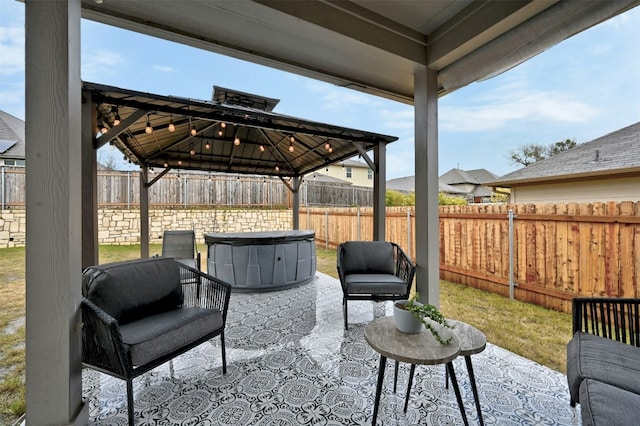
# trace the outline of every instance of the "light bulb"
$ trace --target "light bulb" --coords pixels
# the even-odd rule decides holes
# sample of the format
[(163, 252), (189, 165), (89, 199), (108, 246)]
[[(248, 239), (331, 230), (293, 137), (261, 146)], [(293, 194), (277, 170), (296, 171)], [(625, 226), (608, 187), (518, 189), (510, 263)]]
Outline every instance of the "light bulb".
[(292, 135), (290, 138), (290, 142), (293, 143), (295, 142), (295, 137)]
[(210, 149), (210, 144), (207, 142), (205, 145), (206, 150), (207, 149)]
[(190, 152), (191, 155), (195, 155), (195, 150), (193, 149), (191, 149)]
[(164, 165), (164, 167), (167, 168), (168, 166), (168, 164), (165, 160)]
[(221, 129), (219, 129), (217, 134), (218, 134), (219, 137), (222, 137), (224, 133)]
[(264, 152), (265, 151), (265, 147), (262, 145), (260, 145), (259, 148), (261, 152)]
[(168, 126), (168, 131), (170, 132), (174, 132), (175, 130), (175, 125), (172, 119), (171, 119)]
[(180, 160), (178, 160), (178, 165), (182, 166), (180, 165), (182, 165), (182, 161)]
[(330, 146), (328, 150), (329, 153), (332, 153), (333, 152), (333, 148)]
[(108, 131), (108, 129), (104, 123), (103, 123), (101, 127), (100, 133), (101, 132), (102, 134), (106, 134)]
[(116, 126), (120, 125), (121, 121), (121, 119), (118, 113), (116, 113), (114, 121), (114, 126)]
[(327, 150), (328, 152), (331, 147), (330, 143), (328, 142), (326, 142), (325, 145), (324, 144), (326, 150)]
[(293, 153), (295, 149), (293, 144), (291, 143), (288, 148), (289, 152), (292, 152)]
[(153, 132), (153, 129), (149, 121), (147, 121), (145, 129), (145, 133), (150, 134)]
[(221, 122), (220, 126), (222, 127), (220, 128), (224, 128), (222, 129), (226, 128), (226, 124), (225, 122)]
[(279, 171), (280, 169), (278, 165), (275, 166), (275, 171)]
[(192, 135), (190, 136), (194, 136), (198, 133), (197, 132), (195, 125), (191, 128), (190, 134)]
[(234, 140), (234, 145), (238, 146), (238, 144), (239, 146), (241, 142), (238, 136), (236, 136)]

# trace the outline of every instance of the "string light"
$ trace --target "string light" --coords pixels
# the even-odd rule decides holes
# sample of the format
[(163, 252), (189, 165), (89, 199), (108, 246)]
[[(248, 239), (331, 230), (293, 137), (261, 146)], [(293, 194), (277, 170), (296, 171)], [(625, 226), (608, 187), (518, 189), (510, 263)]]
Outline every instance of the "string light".
[(165, 161), (164, 163), (164, 167), (167, 168), (168, 168), (168, 162)]
[(195, 155), (195, 150), (193, 149), (191, 149), (190, 152), (191, 155)]
[(207, 142), (206, 141), (205, 147), (207, 150), (210, 149), (210, 144)]
[(276, 172), (280, 170), (279, 166), (277, 165), (276, 164), (275, 169)]
[(222, 137), (224, 133), (222, 129), (219, 129), (217, 133), (219, 137)]
[(234, 145), (239, 146), (241, 142), (237, 134), (236, 135), (234, 141)]
[(148, 115), (145, 129), (145, 133), (150, 134), (153, 132), (153, 128), (150, 123), (149, 119), (149, 115)]
[(178, 165), (182, 166), (180, 165), (182, 165), (182, 161), (180, 160), (178, 160)]
[(117, 108), (116, 111), (114, 121), (114, 126), (116, 126), (120, 125), (121, 121), (121, 119), (118, 112), (117, 113)]
[[(288, 148), (289, 152), (293, 153), (295, 149), (293, 143), (294, 142), (290, 142), (289, 146)], [(290, 138), (293, 139), (293, 138), (294, 137)]]
[(330, 147), (331, 149), (331, 144), (327, 141), (324, 146), (327, 151), (329, 151)]
[(265, 147), (262, 145), (260, 145), (259, 148), (261, 152), (264, 152), (265, 151)]
[(223, 129), (227, 127), (225, 126), (227, 126), (225, 122), (221, 122), (220, 126), (222, 127), (220, 128), (224, 128)]
[(175, 130), (175, 125), (171, 117), (169, 124), (168, 125), (168, 131), (170, 132), (174, 132)]
[(109, 129), (107, 127), (105, 123), (104, 122), (101, 126), (100, 132), (103, 134), (106, 134), (107, 133)]
[(193, 125), (190, 132), (191, 136), (196, 136), (197, 132), (197, 130), (195, 126), (196, 125)]

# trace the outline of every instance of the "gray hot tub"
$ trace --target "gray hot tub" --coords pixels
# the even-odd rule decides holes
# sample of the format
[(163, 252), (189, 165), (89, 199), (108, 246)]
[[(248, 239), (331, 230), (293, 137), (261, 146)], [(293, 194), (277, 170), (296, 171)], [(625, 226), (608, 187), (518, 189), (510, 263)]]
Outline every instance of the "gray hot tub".
[(232, 285), (234, 290), (243, 291), (269, 291), (282, 289), (310, 281), (316, 273), (315, 232), (311, 230), (290, 230), (282, 231), (227, 233), (213, 233), (205, 234), (205, 241), (208, 246), (207, 265), (207, 273)]

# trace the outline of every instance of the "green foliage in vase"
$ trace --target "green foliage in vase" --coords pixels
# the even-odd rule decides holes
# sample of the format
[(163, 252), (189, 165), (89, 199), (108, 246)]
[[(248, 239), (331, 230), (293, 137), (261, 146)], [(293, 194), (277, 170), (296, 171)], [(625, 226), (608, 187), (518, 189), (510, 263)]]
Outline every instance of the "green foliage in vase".
[(420, 296), (416, 292), (408, 301), (403, 308), (411, 313), (424, 324), (425, 327), (430, 331), (437, 341), (443, 345), (448, 345), (452, 339), (452, 335), (445, 339), (442, 338), (439, 333), (425, 318), (428, 318), (437, 323), (449, 328), (445, 318), (435, 305), (427, 304), (420, 304), (416, 303), (416, 299)]

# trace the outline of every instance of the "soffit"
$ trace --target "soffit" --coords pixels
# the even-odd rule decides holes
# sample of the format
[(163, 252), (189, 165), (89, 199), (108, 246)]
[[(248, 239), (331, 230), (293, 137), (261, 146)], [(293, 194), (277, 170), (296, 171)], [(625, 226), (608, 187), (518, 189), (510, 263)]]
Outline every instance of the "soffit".
[(444, 94), (470, 83), (503, 72), (565, 39), (587, 28), (640, 4), (638, 0), (587, 2), (576, 0), (501, 1), (497, 0), (388, 1), (368, 0), (345, 1), (213, 0), (196, 0), (141, 2), (122, 0), (82, 0), (83, 16), (90, 19), (239, 58), (404, 102), (413, 103), (415, 70), (427, 66), (439, 71), (440, 94)]

